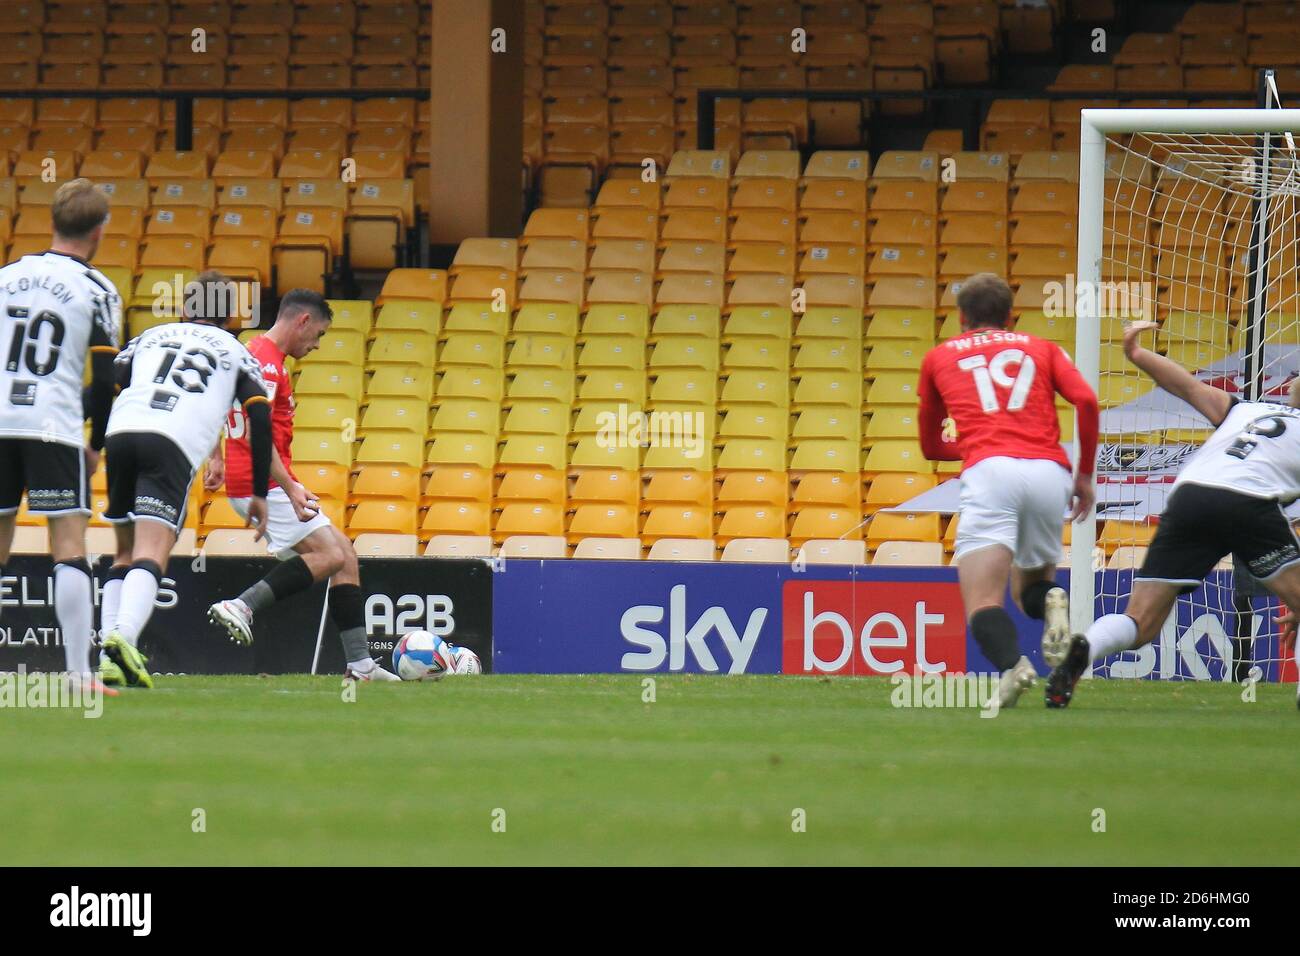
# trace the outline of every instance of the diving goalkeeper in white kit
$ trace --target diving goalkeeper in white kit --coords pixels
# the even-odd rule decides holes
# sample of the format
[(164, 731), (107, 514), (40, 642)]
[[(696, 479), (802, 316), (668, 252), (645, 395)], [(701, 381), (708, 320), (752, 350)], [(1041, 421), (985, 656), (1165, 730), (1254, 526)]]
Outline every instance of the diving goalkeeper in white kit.
[[(1290, 609), (1300, 607), (1300, 544), (1283, 507), (1300, 497), (1300, 377), (1290, 382), (1290, 404), (1244, 401), (1199, 380), (1176, 362), (1138, 346), (1140, 334), (1156, 325), (1145, 321), (1126, 328), (1123, 345), (1126, 357), (1165, 390), (1188, 403), (1217, 429), (1178, 474), (1141, 568), (1134, 575), (1132, 590), (1123, 612), (1097, 618), (1085, 635), (1074, 635), (1064, 660), (1050, 675), (1045, 692), (1048, 708), (1068, 707), (1078, 681), (1095, 660), (1149, 644), (1159, 632), (1178, 595), (1194, 591), (1224, 555), (1231, 552)], [(1290, 613), (1278, 623), (1290, 622)]]

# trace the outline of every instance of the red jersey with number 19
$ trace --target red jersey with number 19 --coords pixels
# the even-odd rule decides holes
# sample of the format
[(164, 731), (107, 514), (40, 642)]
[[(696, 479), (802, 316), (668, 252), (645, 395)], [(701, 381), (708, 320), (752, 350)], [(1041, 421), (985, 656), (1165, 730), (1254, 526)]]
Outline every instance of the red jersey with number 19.
[[(1051, 460), (1070, 470), (1070, 461), (1060, 442), (1060, 430), (1054, 394), (1059, 393), (1078, 410), (1078, 436), (1080, 444), (1080, 474), (1089, 475), (1094, 472), (1098, 426), (1097, 397), (1059, 344), (1030, 335), (1001, 329), (981, 329), (949, 339), (926, 354), (921, 367), (919, 385), (918, 431), (923, 453), (932, 460), (962, 460), (966, 468), (990, 457)], [(944, 417), (951, 417), (956, 429), (955, 441), (942, 434)]]
[[(274, 447), (289, 474), (296, 479), (292, 469), (291, 449), (293, 438), (293, 418), (295, 405), (292, 390), (292, 380), (284, 364), (285, 354), (265, 335), (251, 339), (246, 348), (259, 363), (271, 405), (272, 434)], [(227, 495), (232, 498), (243, 498), (252, 496), (252, 461), (246, 421), (242, 409), (234, 407), (229, 415), (227, 425), (227, 440), (225, 444)], [(278, 487), (277, 483), (272, 479), (268, 487)]]

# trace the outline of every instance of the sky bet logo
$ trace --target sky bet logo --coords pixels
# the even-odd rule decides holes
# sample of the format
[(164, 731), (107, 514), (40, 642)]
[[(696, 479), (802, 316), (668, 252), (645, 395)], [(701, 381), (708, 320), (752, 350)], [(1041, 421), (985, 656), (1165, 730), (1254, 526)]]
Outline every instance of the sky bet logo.
[(957, 583), (908, 583), (904, 588), (895, 582), (830, 582), (787, 580), (783, 590), (783, 638), (782, 673), (790, 674), (882, 675), (963, 672), (966, 668), (965, 622)]
[[(687, 616), (687, 588), (683, 583), (672, 586), (667, 609), (658, 605), (638, 605), (627, 609), (620, 619), (620, 631), (624, 640), (644, 650), (626, 652), (620, 662), (624, 671), (648, 671), (662, 669), (666, 659), (669, 672), (686, 670), (688, 654), (701, 672), (715, 673), (722, 669), (708, 639), (716, 632), (721, 641), (720, 650), (730, 662), (726, 672), (732, 674), (744, 674), (769, 612), (765, 606), (753, 610), (739, 631), (723, 607), (714, 605), (706, 608), (691, 621)], [(667, 639), (660, 631), (644, 626), (663, 624), (666, 610), (668, 621)]]

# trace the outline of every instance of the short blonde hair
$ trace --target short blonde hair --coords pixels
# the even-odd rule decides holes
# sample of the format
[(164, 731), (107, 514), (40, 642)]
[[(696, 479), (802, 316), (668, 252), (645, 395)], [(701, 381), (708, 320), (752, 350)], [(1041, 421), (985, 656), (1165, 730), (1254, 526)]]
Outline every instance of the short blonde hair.
[(64, 183), (56, 190), (51, 208), (51, 217), (55, 234), (65, 239), (78, 240), (87, 238), (91, 232), (106, 221), (109, 211), (109, 198), (87, 178), (78, 178)]

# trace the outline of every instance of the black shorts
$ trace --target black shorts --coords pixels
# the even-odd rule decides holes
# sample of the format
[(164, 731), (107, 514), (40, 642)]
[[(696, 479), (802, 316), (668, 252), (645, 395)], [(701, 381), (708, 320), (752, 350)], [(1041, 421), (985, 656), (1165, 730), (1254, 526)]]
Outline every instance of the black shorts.
[(1300, 561), (1300, 542), (1278, 500), (1254, 497), (1225, 489), (1184, 483), (1170, 497), (1141, 569), (1135, 574), (1135, 579), (1149, 579), (1180, 585), (1183, 594), (1195, 590), (1225, 554), (1230, 553), (1248, 568), (1255, 578), (1266, 581), (1288, 566)]
[(27, 495), (29, 513), (51, 516), (90, 513), (90, 479), (86, 469), (84, 449), (77, 446), (29, 438), (0, 437), (0, 514), (15, 514), (19, 508), (24, 491)]
[(176, 444), (164, 435), (150, 432), (123, 432), (110, 436), (105, 445), (108, 485), (108, 507), (104, 514), (105, 520), (112, 523), (123, 523), (141, 520), (155, 520), (172, 527), (178, 534), (184, 525), (190, 489), (195, 473), (193, 465)]

